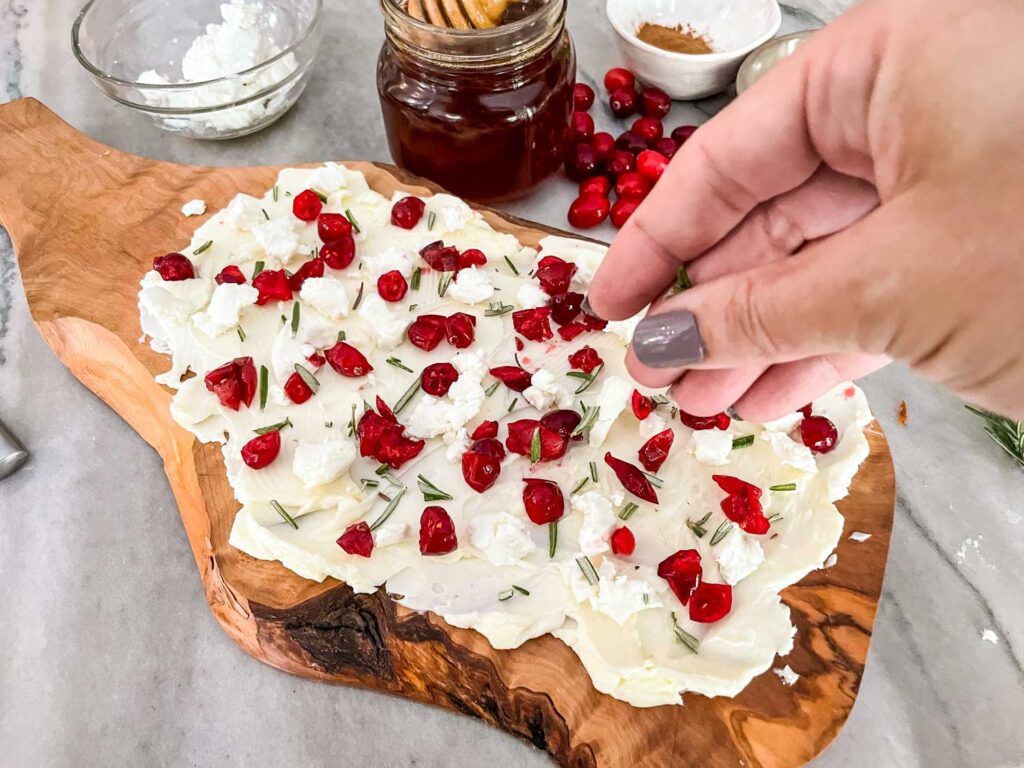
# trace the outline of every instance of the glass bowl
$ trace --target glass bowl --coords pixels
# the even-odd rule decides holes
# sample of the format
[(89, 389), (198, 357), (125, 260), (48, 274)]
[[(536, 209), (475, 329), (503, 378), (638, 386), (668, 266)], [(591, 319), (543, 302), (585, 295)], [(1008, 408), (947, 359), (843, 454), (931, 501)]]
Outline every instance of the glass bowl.
[(205, 0), (90, 0), (77, 16), (72, 29), (73, 53), (103, 92), (113, 100), (149, 116), (158, 127), (194, 139), (227, 139), (259, 131), (282, 116), (297, 100), (306, 86), (322, 37), (322, 0), (225, 0), (221, 3)]

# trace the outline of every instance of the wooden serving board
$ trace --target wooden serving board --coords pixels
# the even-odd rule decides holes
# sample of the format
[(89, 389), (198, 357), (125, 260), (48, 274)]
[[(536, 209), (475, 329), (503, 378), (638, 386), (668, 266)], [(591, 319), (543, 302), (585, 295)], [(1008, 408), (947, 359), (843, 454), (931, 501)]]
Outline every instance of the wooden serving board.
[[(238, 191), (259, 195), (273, 184), (278, 167), (216, 168), (173, 165), (124, 154), (80, 135), (37, 101), (25, 99), (0, 106), (0, 219), (12, 237), (33, 319), (47, 342), (72, 373), (126, 420), (161, 455), (212, 611), (228, 634), (249, 654), (282, 670), (315, 679), (384, 691), (477, 717), (543, 749), (563, 766), (798, 766), (816, 756), (841, 729), (858, 692), (882, 584), (894, 508), (894, 473), (885, 439), (876, 422), (866, 431), (872, 451), (840, 508), (851, 529), (873, 533), (866, 543), (840, 542), (838, 566), (814, 573), (782, 593), (798, 628), (795, 648), (786, 660), (801, 678), (788, 688), (769, 670), (733, 699), (686, 695), (684, 706), (637, 709), (595, 691), (574, 653), (549, 635), (511, 651), (496, 651), (476, 632), (451, 627), (432, 614), (420, 615), (397, 606), (381, 592), (360, 596), (333, 579), (321, 584), (301, 579), (275, 562), (258, 561), (231, 548), (226, 541), (238, 506), (227, 483), (220, 445), (199, 443), (169, 417), (170, 391), (155, 383), (154, 375), (168, 368), (168, 360), (141, 343), (136, 301), (139, 280), (155, 255), (180, 247), (203, 219), (185, 219), (179, 212), (183, 200), (205, 198), (211, 212), (223, 208)], [(438, 188), (389, 166), (353, 161), (374, 188), (389, 197), (396, 189), (426, 195)], [(495, 227), (534, 247), (550, 229), (486, 210), (483, 215)]]

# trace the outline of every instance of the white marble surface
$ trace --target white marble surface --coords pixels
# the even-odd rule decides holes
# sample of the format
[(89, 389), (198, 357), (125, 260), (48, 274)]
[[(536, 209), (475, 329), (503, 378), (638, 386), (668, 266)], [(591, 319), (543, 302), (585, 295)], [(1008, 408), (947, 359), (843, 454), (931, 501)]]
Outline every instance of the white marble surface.
[[(0, 234), (0, 415), (35, 453), (30, 466), (0, 486), (0, 762), (4, 766), (181, 766), (278, 765), (439, 766), (490, 763), (505, 767), (549, 765), (545, 755), (472, 720), (376, 694), (309, 683), (272, 670), (242, 654), (211, 618), (157, 455), (59, 365), (31, 324), (8, 240)], [(1024, 474), (1005, 459), (953, 397), (895, 367), (864, 383), (889, 435), (898, 471), (898, 508), (885, 589), (863, 686), (848, 725), (814, 766), (1021, 766), (1024, 760), (1024, 636)], [(235, 164), (347, 158), (387, 159), (373, 82), (374, 62), (382, 31), (374, 5), (327, 0), (327, 33), (316, 74), (298, 107), (279, 124), (257, 136), (222, 144), (195, 143), (169, 136), (101, 98), (70, 55), (69, 28), (80, 0), (0, 0), (0, 100), (30, 95), (40, 98), (80, 129), (119, 148), (169, 160)], [(596, 82), (610, 62), (601, 0), (571, 0), (570, 26), (578, 45), (582, 80)], [(553, 225), (562, 225), (572, 187), (554, 179), (540, 193), (508, 209)], [(725, 103), (722, 98), (676, 108), (669, 125), (701, 117)], [(900, 399), (909, 402), (909, 424), (898, 427), (895, 416)], [(813, 23), (813, 18), (789, 15), (787, 30)], [(808, 0), (806, 8), (826, 14), (833, 3)], [(997, 644), (981, 641), (983, 628), (995, 630)]]

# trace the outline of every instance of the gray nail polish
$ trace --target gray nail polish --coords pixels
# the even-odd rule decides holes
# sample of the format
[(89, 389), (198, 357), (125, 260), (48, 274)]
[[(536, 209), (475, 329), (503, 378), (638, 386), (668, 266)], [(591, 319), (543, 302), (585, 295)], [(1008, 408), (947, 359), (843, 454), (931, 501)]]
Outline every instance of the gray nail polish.
[(633, 335), (632, 346), (639, 361), (650, 368), (666, 368), (690, 365), (702, 360), (704, 356), (704, 348), (694, 315), (688, 311), (672, 311), (645, 317), (638, 325)]
[(601, 319), (593, 310), (589, 302), (589, 296), (585, 296), (581, 304), (581, 308), (583, 312), (594, 317)]

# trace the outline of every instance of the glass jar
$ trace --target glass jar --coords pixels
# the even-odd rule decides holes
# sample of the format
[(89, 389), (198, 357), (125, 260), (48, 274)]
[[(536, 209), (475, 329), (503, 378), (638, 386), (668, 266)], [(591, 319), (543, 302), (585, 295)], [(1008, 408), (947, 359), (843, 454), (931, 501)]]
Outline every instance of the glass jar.
[(533, 12), (490, 30), (450, 30), (416, 20), (404, 11), (404, 0), (381, 0), (386, 36), (378, 62), (377, 83), (391, 155), (400, 167), (436, 182), (456, 195), (477, 200), (503, 200), (523, 196), (559, 168), (564, 157), (575, 82), (575, 53), (565, 25), (566, 0), (535, 0)]

